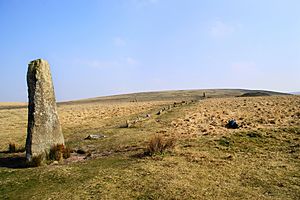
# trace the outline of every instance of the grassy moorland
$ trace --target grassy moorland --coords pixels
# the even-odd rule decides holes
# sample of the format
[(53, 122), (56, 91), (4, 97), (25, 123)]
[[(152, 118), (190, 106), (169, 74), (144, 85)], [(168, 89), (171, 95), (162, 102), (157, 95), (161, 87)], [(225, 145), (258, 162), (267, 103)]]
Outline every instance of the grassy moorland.
[[(227, 98), (200, 98), (203, 92), (198, 93), (199, 98), (195, 98), (195, 92), (188, 96), (186, 91), (180, 97), (180, 91), (173, 97), (163, 98), (159, 95), (155, 94), (142, 98), (137, 94), (130, 95), (118, 101), (114, 99), (109, 102), (110, 97), (59, 104), (59, 115), (62, 125), (66, 143), (74, 151), (69, 158), (57, 164), (44, 165), (36, 168), (23, 168), (22, 163), (24, 154), (21, 150), (24, 146), (26, 136), (27, 110), (23, 105), (0, 104), (0, 111), (0, 147), (0, 199), (165, 199), (300, 199), (300, 96), (290, 96), (239, 97), (243, 92), (227, 95), (215, 93), (218, 97), (224, 96)], [(145, 153), (150, 141), (155, 136), (167, 141), (172, 140), (175, 146), (161, 153), (155, 153), (150, 156)], [(224, 128), (229, 119), (236, 119), (241, 128), (235, 129)], [(88, 134), (105, 134), (107, 137), (96, 140), (83, 140)], [(7, 152), (9, 143), (14, 143), (20, 151), (16, 153)], [(207, 97), (214, 97), (212, 93), (206, 92)]]

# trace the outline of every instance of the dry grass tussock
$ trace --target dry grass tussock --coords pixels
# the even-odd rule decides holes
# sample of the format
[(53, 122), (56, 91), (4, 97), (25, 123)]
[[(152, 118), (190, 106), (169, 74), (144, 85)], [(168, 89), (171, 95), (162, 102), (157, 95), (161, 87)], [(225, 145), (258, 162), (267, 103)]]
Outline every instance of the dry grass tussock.
[(16, 151), (16, 145), (14, 143), (10, 143), (9, 145), (8, 152), (11, 153), (15, 153)]
[(52, 146), (49, 152), (48, 159), (50, 160), (61, 161), (61, 160), (69, 158), (71, 154), (71, 150), (70, 148), (65, 146), (66, 145), (59, 144), (58, 145), (54, 145), (53, 148)]
[(44, 161), (44, 155), (39, 155), (37, 156), (33, 156), (31, 161), (26, 163), (27, 167), (38, 167), (43, 165)]
[(176, 143), (176, 139), (174, 138), (164, 138), (161, 136), (162, 135), (156, 134), (150, 139), (146, 148), (144, 152), (144, 155), (148, 156), (152, 156), (158, 154), (162, 154), (169, 150), (171, 150), (175, 147)]
[(8, 148), (8, 152), (11, 153), (18, 153), (25, 152), (25, 147), (16, 145), (15, 143), (9, 143)]

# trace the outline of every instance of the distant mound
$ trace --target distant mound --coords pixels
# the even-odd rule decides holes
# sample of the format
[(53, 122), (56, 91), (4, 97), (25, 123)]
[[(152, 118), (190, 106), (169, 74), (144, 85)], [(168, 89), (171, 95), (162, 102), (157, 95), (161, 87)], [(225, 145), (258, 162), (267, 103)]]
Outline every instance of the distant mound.
[(241, 97), (252, 97), (267, 96), (271, 96), (271, 94), (264, 92), (247, 92), (249, 93), (245, 93), (241, 95), (239, 96)]
[[(271, 91), (261, 90), (232, 89), (200, 89), (196, 90), (181, 90), (163, 91), (145, 92), (107, 96), (86, 99), (70, 101), (66, 102), (58, 102), (58, 106), (65, 105), (83, 104), (94, 103), (108, 103), (131, 102), (135, 102), (158, 101), (178, 101), (201, 100), (207, 98), (217, 98), (240, 97), (255, 97), (262, 96), (285, 95), (292, 95), (290, 94)], [(20, 109), (27, 108), (27, 103), (0, 103), (0, 110), (7, 109)]]
[(300, 92), (291, 92), (291, 94), (296, 95), (300, 95)]
[(164, 91), (144, 92), (127, 94), (99, 97), (74, 101), (64, 102), (59, 103), (59, 105), (64, 104), (73, 104), (94, 103), (98, 103), (102, 102), (102, 103), (125, 102), (133, 102), (154, 101), (177, 101), (196, 100), (200, 100), (206, 98), (224, 98), (229, 97), (252, 96), (252, 97), (259, 96), (263, 96), (284, 95), (288, 95), (290, 94), (271, 91), (261, 90), (232, 89), (197, 89), (195, 90), (182, 90)]

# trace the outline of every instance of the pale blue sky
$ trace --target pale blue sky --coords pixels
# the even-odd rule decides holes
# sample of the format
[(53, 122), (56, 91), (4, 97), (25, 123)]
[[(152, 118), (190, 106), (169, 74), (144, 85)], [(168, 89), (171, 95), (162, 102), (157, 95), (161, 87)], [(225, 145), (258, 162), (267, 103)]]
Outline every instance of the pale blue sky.
[(0, 101), (27, 101), (27, 91), (26, 78), (27, 66), (30, 61), (37, 58), (44, 58), (50, 62), (57, 97), (59, 101), (131, 92), (175, 89), (232, 88), (264, 89), (279, 91), (300, 91), (300, 0), (90, 0), (86, 1), (82, 0), (0, 0)]

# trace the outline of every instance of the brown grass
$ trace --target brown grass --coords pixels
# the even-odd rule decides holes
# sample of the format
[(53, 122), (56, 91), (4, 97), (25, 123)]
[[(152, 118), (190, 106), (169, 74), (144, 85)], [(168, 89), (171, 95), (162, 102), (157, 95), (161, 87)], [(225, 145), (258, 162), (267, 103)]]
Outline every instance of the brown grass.
[(9, 143), (8, 148), (8, 152), (11, 153), (17, 153), (24, 152), (25, 151), (25, 147), (18, 146), (14, 143)]
[(33, 156), (31, 161), (27, 162), (27, 167), (37, 167), (42, 166), (42, 165), (44, 161), (44, 155), (40, 155), (36, 156)]
[(48, 156), (49, 160), (62, 161), (64, 159), (65, 159), (69, 158), (71, 153), (71, 149), (62, 144), (58, 144), (51, 147), (51, 148)]
[(14, 143), (10, 143), (8, 148), (8, 152), (11, 153), (15, 153), (16, 151), (16, 145)]
[(148, 143), (147, 147), (144, 152), (144, 155), (151, 156), (158, 154), (162, 154), (168, 150), (174, 149), (176, 142), (175, 138), (167, 138), (167, 139), (162, 137), (161, 135), (157, 134), (156, 135), (152, 137)]
[[(179, 134), (183, 136), (202, 135), (202, 134), (209, 135), (227, 135), (241, 130), (245, 131), (261, 129), (300, 126), (300, 118), (296, 116), (300, 109), (300, 98), (297, 96), (270, 96), (272, 97), (236, 98), (206, 99), (200, 102), (193, 107), (193, 109), (187, 108), (180, 111), (182, 111), (181, 115), (172, 120), (172, 123), (174, 134)], [(235, 130), (229, 130), (225, 127), (229, 119), (235, 119), (239, 125), (239, 129)]]
[[(127, 102), (113, 103), (91, 103), (64, 105), (58, 106), (58, 111), (64, 134), (68, 139), (80, 139), (77, 137), (86, 137), (86, 135), (80, 135), (80, 133), (91, 131), (118, 125), (123, 123), (132, 117), (144, 112), (146, 115), (149, 110), (157, 108), (167, 103), (160, 101), (154, 101), (152, 102), (137, 102), (131, 103)], [(12, 141), (17, 145), (22, 145), (25, 143), (27, 130), (27, 108), (9, 109), (10, 106), (21, 105), (25, 104), (5, 103), (0, 103), (0, 107), (7, 107), (7, 109), (0, 109), (0, 136), (7, 139), (0, 141), (0, 151), (8, 150), (6, 141)]]

